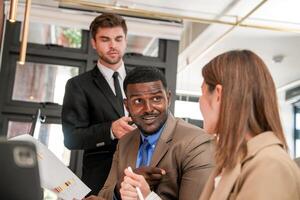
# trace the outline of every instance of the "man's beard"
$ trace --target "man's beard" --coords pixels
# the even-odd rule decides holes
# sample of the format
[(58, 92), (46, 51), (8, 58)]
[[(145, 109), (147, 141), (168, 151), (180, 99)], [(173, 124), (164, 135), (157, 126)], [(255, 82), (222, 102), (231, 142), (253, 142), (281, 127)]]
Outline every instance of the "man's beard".
[(146, 136), (152, 135), (162, 128), (165, 124), (167, 120), (168, 116), (168, 113), (166, 113), (166, 114), (163, 118), (159, 123), (158, 127), (154, 130), (153, 130), (150, 132), (146, 131), (148, 130), (143, 129), (143, 128), (140, 124), (136, 123), (136, 125), (142, 133)]
[(123, 57), (119, 55), (118, 57), (114, 59), (110, 59), (110, 58), (104, 55), (102, 55), (101, 54), (100, 59), (109, 64), (117, 64), (122, 58)]

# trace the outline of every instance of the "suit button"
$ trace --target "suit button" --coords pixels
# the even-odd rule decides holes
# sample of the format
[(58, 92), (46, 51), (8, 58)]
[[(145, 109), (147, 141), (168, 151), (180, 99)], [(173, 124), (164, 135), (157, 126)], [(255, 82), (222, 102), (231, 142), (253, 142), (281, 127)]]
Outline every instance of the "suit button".
[(99, 142), (101, 143), (98, 143), (97, 142), (96, 147), (100, 147), (105, 145), (105, 143), (103, 142)]

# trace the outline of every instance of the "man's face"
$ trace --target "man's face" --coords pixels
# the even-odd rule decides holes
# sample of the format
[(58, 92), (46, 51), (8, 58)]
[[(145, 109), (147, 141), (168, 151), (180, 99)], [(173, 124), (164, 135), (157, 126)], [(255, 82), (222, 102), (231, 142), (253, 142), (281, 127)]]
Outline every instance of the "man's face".
[(119, 27), (107, 28), (98, 28), (98, 30), (94, 38), (91, 40), (93, 48), (96, 49), (97, 52), (100, 58), (100, 63), (110, 68), (115, 69), (119, 67), (122, 61), (122, 58), (125, 52), (126, 47), (127, 43), (125, 34), (122, 28), (122, 27), (117, 26)]
[(125, 101), (125, 105), (133, 121), (144, 134), (149, 135), (153, 134), (161, 128), (165, 122), (167, 118), (170, 99), (170, 93), (165, 90), (161, 81), (156, 81), (152, 82), (132, 84), (127, 84), (127, 90), (126, 94), (127, 98)]

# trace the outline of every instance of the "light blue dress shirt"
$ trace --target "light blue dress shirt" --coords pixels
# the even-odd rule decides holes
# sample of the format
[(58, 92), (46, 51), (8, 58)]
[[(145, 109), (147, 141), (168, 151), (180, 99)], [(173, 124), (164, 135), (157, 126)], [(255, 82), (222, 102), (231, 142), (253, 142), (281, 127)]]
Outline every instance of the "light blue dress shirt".
[[(140, 165), (142, 161), (142, 152), (141, 145), (145, 138), (147, 138), (148, 141), (151, 146), (152, 147), (148, 149), (148, 152), (147, 165), (148, 167), (150, 163), (156, 146), (158, 140), (163, 130), (165, 125), (161, 127), (157, 132), (153, 134), (148, 136), (144, 136), (141, 131), (141, 134), (140, 132), (141, 138), (141, 142), (138, 153), (136, 164), (136, 168), (138, 168)], [(114, 192), (113, 196), (113, 200), (119, 200)]]
[(141, 131), (141, 142), (138, 153), (137, 158), (136, 164), (136, 168), (140, 167), (142, 160), (142, 150), (141, 145), (146, 137), (150, 145), (150, 148), (148, 148), (148, 156), (147, 161), (147, 165), (148, 167), (150, 163), (156, 146), (158, 140), (164, 128), (164, 126), (162, 126), (157, 132), (151, 135), (147, 136), (145, 136)]

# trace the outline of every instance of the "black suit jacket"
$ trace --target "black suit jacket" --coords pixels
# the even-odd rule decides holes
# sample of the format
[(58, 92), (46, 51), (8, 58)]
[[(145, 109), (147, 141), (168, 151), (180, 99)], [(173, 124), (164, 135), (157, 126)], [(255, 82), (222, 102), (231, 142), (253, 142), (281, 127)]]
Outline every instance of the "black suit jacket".
[(62, 113), (62, 125), (64, 136), (64, 143), (67, 148), (72, 149), (84, 149), (82, 179), (85, 184), (92, 189), (91, 194), (97, 194), (104, 184), (110, 169), (113, 155), (115, 151), (117, 140), (111, 140), (110, 130), (112, 122), (116, 120), (124, 115), (123, 110), (117, 98), (114, 94), (104, 77), (96, 66), (93, 70), (84, 73), (72, 78), (67, 82), (63, 104)]

